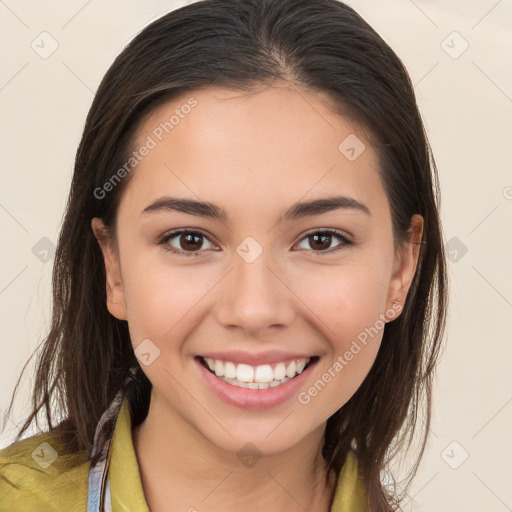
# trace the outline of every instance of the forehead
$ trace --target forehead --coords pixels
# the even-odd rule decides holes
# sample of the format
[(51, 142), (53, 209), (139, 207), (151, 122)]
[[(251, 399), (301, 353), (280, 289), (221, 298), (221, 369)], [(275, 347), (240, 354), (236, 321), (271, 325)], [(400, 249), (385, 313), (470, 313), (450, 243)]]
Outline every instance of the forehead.
[(135, 151), (145, 145), (151, 148), (137, 164), (121, 203), (120, 208), (142, 208), (159, 196), (170, 194), (236, 206), (253, 213), (263, 205), (290, 204), (301, 199), (313, 199), (337, 193), (353, 197), (364, 203), (385, 208), (387, 203), (378, 173), (378, 158), (361, 126), (331, 110), (327, 96), (302, 89), (280, 86), (263, 86), (251, 91), (237, 91), (211, 87), (184, 94), (159, 106), (144, 119), (136, 133)]

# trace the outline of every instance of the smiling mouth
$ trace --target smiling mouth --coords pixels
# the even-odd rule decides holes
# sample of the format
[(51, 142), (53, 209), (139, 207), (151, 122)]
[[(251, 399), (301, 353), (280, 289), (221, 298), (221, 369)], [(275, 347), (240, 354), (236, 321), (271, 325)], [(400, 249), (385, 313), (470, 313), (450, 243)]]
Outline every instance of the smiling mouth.
[(294, 359), (273, 364), (266, 364), (257, 366), (253, 366), (246, 364), (237, 364), (233, 362), (217, 360), (200, 356), (197, 356), (198, 361), (212, 374), (221, 380), (231, 385), (238, 387), (255, 390), (260, 389), (266, 389), (279, 386), (293, 379), (318, 361), (319, 356), (314, 356), (302, 359)]

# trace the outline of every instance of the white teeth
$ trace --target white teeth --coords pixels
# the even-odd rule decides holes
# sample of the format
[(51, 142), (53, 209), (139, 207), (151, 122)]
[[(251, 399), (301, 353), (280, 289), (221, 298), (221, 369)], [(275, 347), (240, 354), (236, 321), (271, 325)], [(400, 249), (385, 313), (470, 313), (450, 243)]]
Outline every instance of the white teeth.
[(288, 378), (292, 378), (296, 373), (296, 365), (295, 361), (291, 361), (288, 366), (286, 371), (286, 375)]
[(278, 381), (282, 379), (286, 376), (286, 368), (284, 364), (285, 363), (278, 363), (274, 369), (274, 379)]
[(237, 376), (237, 369), (235, 365), (231, 362), (226, 362), (224, 365), (224, 376), (227, 378), (231, 379), (235, 379)]
[(220, 377), (224, 376), (224, 363), (223, 365), (222, 361), (216, 360), (214, 365), (214, 369), (215, 373), (218, 377)]
[(274, 378), (274, 373), (270, 365), (260, 365), (256, 369), (254, 380), (259, 383), (270, 383)]
[(218, 377), (233, 385), (253, 389), (266, 389), (270, 387), (274, 387), (287, 381), (302, 373), (311, 358), (290, 361), (288, 365), (282, 362), (276, 364), (274, 368), (269, 364), (260, 365), (255, 367), (247, 364), (238, 364), (228, 361), (215, 360), (210, 358), (205, 358), (204, 360), (211, 371)]
[(238, 387), (249, 389), (266, 389), (269, 387), (273, 387), (277, 386), (286, 382), (291, 379), (285, 378), (280, 381), (273, 381), (270, 383), (255, 383), (253, 382), (249, 383), (241, 382), (235, 379), (229, 379), (229, 380), (224, 377), (219, 377), (223, 380), (229, 384)]
[(249, 383), (253, 381), (254, 374), (254, 370), (251, 366), (244, 364), (239, 364), (237, 367), (237, 380)]
[(306, 363), (303, 359), (302, 361), (298, 362), (296, 366), (296, 368), (297, 374), (301, 374), (304, 369), (306, 365)]

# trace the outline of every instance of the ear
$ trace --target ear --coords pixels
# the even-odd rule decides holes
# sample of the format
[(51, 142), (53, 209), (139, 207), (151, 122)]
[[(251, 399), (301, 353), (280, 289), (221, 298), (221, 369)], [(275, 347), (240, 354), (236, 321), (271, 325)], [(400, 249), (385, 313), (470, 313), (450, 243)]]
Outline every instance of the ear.
[(125, 296), (121, 277), (119, 257), (118, 252), (111, 241), (108, 235), (108, 230), (100, 218), (93, 218), (91, 224), (94, 234), (100, 246), (103, 255), (106, 273), (106, 285), (107, 307), (108, 311), (116, 318), (120, 320), (127, 320)]
[(408, 239), (400, 249), (396, 252), (393, 273), (390, 284), (386, 308), (386, 315), (387, 321), (391, 321), (401, 314), (405, 300), (416, 271), (421, 245), (423, 230), (423, 216), (416, 214), (412, 217), (408, 233)]

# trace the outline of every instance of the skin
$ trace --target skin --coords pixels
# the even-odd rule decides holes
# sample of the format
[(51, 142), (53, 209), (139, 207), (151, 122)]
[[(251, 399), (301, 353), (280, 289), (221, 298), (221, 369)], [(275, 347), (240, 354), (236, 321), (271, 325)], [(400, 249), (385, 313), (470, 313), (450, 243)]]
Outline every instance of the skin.
[[(411, 220), (410, 243), (395, 252), (388, 201), (377, 171), (378, 158), (362, 128), (330, 110), (322, 94), (277, 84), (247, 92), (210, 88), (183, 95), (154, 110), (139, 126), (137, 148), (192, 95), (199, 103), (136, 167), (120, 201), (117, 222), (117, 248), (107, 240), (102, 220), (95, 217), (91, 224), (103, 252), (107, 277), (107, 302), (110, 313), (120, 320), (127, 320), (134, 349), (148, 337), (161, 353), (149, 366), (140, 365), (154, 386), (148, 417), (132, 432), (146, 499), (152, 512), (167, 510), (234, 511), (330, 510), (336, 483), (335, 475), (325, 487), (321, 450), (326, 420), (347, 402), (361, 384), (375, 361), (384, 328), (305, 406), (295, 396), (281, 405), (256, 412), (225, 403), (199, 378), (195, 356), (208, 351), (239, 349), (253, 353), (274, 349), (318, 355), (319, 360), (301, 390), (306, 390), (345, 353), (359, 333), (393, 310), (393, 300), (404, 301), (415, 272), (423, 224), (418, 214)], [(169, 210), (142, 215), (145, 206), (165, 195), (208, 201), (226, 209), (231, 220), (225, 222)], [(277, 221), (293, 203), (335, 195), (351, 196), (367, 206), (372, 215), (353, 209), (340, 209), (291, 221)], [(158, 237), (178, 228), (198, 229), (205, 234), (197, 242), (199, 257), (175, 256), (156, 243)], [(344, 243), (335, 236), (321, 247), (305, 232), (325, 228), (341, 229), (354, 243), (328, 255), (328, 251)], [(349, 134), (355, 134), (367, 147), (355, 161), (349, 161), (337, 148)], [(235, 250), (250, 235), (264, 250), (250, 265)], [(248, 441), (256, 446), (263, 458), (248, 468), (235, 455)], [(189, 247), (181, 236), (166, 243), (184, 251)]]

